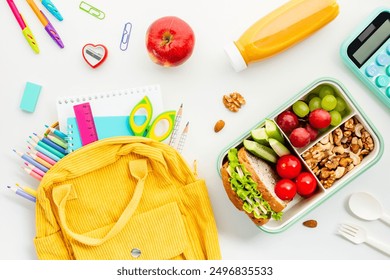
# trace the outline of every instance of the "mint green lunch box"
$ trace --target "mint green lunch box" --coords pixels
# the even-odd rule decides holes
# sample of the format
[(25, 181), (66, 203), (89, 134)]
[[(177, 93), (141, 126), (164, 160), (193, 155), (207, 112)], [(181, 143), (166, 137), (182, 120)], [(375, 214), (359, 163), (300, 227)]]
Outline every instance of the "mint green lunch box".
[[(313, 195), (307, 198), (302, 197), (298, 194), (289, 202), (283, 212), (282, 220), (271, 219), (265, 224), (258, 227), (263, 231), (270, 233), (278, 233), (283, 232), (310, 212), (374, 164), (381, 158), (384, 148), (384, 143), (381, 135), (343, 85), (338, 81), (332, 78), (322, 78), (313, 82), (267, 117), (260, 121), (222, 150), (217, 160), (217, 169), (221, 177), (221, 168), (227, 160), (228, 151), (232, 148), (242, 148), (244, 140), (252, 140), (251, 131), (264, 126), (267, 119), (272, 121), (278, 126), (283, 137), (285, 146), (300, 159), (303, 169), (315, 176), (317, 183), (317, 188)], [(287, 110), (292, 110), (292, 105), (299, 100), (306, 100), (319, 92), (324, 86), (333, 89), (334, 95), (344, 100), (346, 108), (342, 113), (342, 121), (337, 125), (321, 130), (316, 138), (304, 147), (297, 148), (292, 145), (288, 135), (281, 130), (276, 121), (279, 114)], [(270, 163), (273, 168), (276, 164)], [(244, 217), (249, 218), (243, 213)]]

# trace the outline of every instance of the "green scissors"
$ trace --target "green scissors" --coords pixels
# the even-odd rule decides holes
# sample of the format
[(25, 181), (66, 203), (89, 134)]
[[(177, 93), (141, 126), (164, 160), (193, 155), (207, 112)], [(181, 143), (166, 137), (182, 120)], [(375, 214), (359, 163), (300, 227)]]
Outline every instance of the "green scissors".
[[(159, 114), (152, 122), (153, 109), (152, 105), (148, 97), (146, 95), (132, 110), (130, 114), (129, 121), (130, 127), (134, 133), (135, 136), (141, 136), (153, 139), (161, 142), (167, 138), (171, 133), (173, 129), (176, 115), (176, 111), (166, 111)], [(137, 124), (135, 120), (136, 113), (144, 110), (146, 119), (142, 124)], [(160, 134), (156, 126), (163, 121), (168, 123), (168, 127)]]

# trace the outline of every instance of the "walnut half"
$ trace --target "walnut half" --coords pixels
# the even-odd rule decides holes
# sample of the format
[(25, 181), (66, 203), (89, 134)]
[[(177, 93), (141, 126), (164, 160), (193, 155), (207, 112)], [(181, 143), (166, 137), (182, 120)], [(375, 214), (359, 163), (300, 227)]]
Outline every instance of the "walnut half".
[(233, 112), (238, 112), (241, 107), (241, 106), (246, 104), (246, 102), (244, 98), (240, 93), (235, 92), (228, 95), (224, 95), (223, 98), (223, 103), (226, 108)]
[(372, 137), (368, 131), (364, 129), (364, 128), (357, 118), (352, 117), (339, 127), (332, 132), (325, 136), (321, 140), (302, 155), (307, 165), (317, 177), (324, 188), (328, 188), (332, 186), (336, 180), (341, 179), (344, 175), (362, 162), (363, 158), (369, 154), (374, 148), (374, 142)]

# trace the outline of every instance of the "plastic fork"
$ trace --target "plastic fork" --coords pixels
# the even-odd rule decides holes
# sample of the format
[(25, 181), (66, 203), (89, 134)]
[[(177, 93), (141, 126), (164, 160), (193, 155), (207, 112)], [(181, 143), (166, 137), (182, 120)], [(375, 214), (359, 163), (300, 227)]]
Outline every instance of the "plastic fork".
[(338, 231), (341, 235), (352, 242), (356, 244), (360, 244), (364, 242), (371, 246), (371, 247), (375, 248), (389, 256), (390, 256), (390, 245), (384, 243), (375, 239), (374, 239), (367, 234), (365, 229), (359, 226), (350, 224), (341, 224)]

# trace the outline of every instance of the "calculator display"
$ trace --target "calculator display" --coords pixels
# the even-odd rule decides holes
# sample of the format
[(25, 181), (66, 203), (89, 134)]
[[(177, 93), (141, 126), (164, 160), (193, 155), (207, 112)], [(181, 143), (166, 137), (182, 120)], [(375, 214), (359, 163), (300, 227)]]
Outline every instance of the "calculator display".
[(351, 44), (348, 49), (348, 55), (353, 62), (360, 68), (371, 56), (375, 51), (379, 49), (384, 42), (390, 37), (390, 13), (384, 12), (377, 16), (373, 21)]

